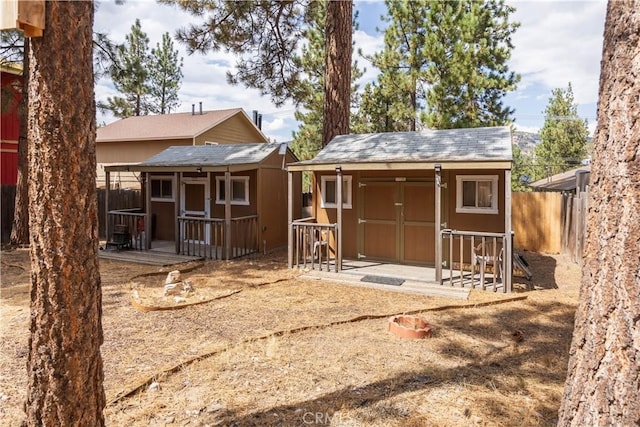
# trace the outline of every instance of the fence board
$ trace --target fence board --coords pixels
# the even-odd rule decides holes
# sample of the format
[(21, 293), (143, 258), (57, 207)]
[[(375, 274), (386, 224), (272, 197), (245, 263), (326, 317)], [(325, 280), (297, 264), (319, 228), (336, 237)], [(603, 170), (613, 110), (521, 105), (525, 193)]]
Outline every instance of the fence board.
[(515, 235), (515, 247), (537, 252), (554, 253), (559, 253), (561, 249), (563, 232), (562, 227), (562, 197), (561, 193), (545, 192), (518, 192), (512, 194), (512, 225)]
[[(117, 210), (138, 208), (142, 208), (143, 204), (140, 190), (120, 189), (111, 189), (109, 193), (109, 210)], [(105, 231), (105, 205), (106, 189), (102, 188), (97, 189), (98, 197), (98, 208), (99, 234), (100, 238), (106, 238)]]
[(521, 192), (512, 194), (512, 221), (516, 248), (545, 253), (566, 253), (576, 262), (581, 262), (584, 242), (589, 191), (588, 186), (586, 191), (576, 194), (563, 194), (556, 192)]

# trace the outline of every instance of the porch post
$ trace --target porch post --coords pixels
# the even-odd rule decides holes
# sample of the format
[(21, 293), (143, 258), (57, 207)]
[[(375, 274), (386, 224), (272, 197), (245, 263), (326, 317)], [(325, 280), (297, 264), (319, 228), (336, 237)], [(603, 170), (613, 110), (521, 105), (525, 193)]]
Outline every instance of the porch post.
[(225, 173), (225, 259), (229, 260), (231, 256), (231, 190), (231, 177), (228, 169)]
[(110, 230), (109, 223), (109, 204), (110, 182), (110, 172), (105, 169), (105, 210), (104, 214), (105, 220), (105, 238), (108, 243), (109, 240), (109, 234)]
[(152, 231), (152, 226), (151, 221), (152, 217), (151, 212), (151, 182), (150, 177), (148, 172), (144, 172), (143, 175), (145, 178), (145, 245), (144, 249), (147, 250), (151, 249)]
[(337, 215), (337, 219), (338, 229), (336, 247), (336, 272), (342, 271), (342, 225), (343, 203), (343, 185), (342, 170), (341, 166), (336, 166), (336, 193)]
[(288, 267), (290, 270), (293, 266), (293, 206), (293, 173), (290, 171), (287, 172), (288, 178), (288, 209), (287, 207), (288, 215), (287, 223), (288, 245)]
[(436, 281), (440, 284), (442, 284), (442, 240), (440, 235), (441, 231), (441, 178), (442, 180), (441, 171), (441, 164), (436, 164), (434, 168), (435, 170), (435, 261)]
[(174, 201), (175, 222), (174, 223), (175, 229), (174, 231), (175, 249), (176, 254), (180, 254), (180, 250), (181, 234), (179, 218), (180, 214), (180, 202), (181, 198), (180, 194), (181, 188), (181, 181), (180, 179), (181, 173), (177, 172), (174, 172), (174, 180), (176, 183), (176, 187)]
[(505, 246), (505, 277), (503, 278), (504, 282), (504, 292), (512, 292), (512, 282), (513, 244), (512, 224), (511, 219), (512, 212), (511, 187), (511, 170), (509, 169), (504, 172), (505, 186)]

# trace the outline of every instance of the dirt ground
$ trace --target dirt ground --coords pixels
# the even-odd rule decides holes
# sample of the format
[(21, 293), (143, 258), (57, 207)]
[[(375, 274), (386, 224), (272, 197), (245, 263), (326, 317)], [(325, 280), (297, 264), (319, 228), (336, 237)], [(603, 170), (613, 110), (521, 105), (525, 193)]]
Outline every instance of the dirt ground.
[[(196, 263), (164, 268), (100, 260), (103, 294), (103, 325), (105, 340), (102, 349), (107, 400), (106, 423), (112, 426), (253, 426), (293, 426), (316, 425), (349, 426), (555, 426), (556, 416), (562, 394), (580, 278), (580, 268), (562, 256), (524, 253), (534, 275), (531, 282), (516, 278), (516, 293), (508, 295), (473, 290), (468, 301), (396, 293), (297, 278), (300, 272), (287, 269), (284, 252), (235, 261)], [(26, 389), (27, 342), (29, 330), (29, 277), (28, 250), (21, 249), (1, 252), (0, 337), (0, 426), (19, 426)], [(386, 330), (389, 315), (416, 311), (433, 326), (432, 337), (419, 340), (400, 339)], [(196, 290), (177, 303), (174, 296), (163, 296), (164, 277), (169, 270), (178, 269)], [(143, 311), (139, 307), (162, 307), (191, 304), (178, 309)]]

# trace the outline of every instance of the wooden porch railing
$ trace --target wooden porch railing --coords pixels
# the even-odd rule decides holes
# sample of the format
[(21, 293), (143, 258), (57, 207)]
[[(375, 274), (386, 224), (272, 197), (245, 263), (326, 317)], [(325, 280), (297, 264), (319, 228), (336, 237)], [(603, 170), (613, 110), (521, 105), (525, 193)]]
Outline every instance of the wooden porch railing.
[(440, 282), (441, 286), (447, 282), (451, 286), (460, 285), (460, 287), (473, 287), (480, 286), (482, 290), (490, 289), (496, 292), (500, 286), (503, 292), (511, 292), (504, 283), (510, 283), (511, 267), (512, 255), (507, 253), (508, 248), (506, 244), (507, 234), (497, 233), (485, 233), (445, 229), (441, 231), (442, 258), (443, 272)]
[(178, 216), (179, 238), (178, 248), (180, 255), (195, 256), (216, 260), (224, 259), (225, 225), (224, 219), (192, 217), (186, 216)]
[(114, 240), (114, 231), (118, 225), (118, 229), (128, 230), (129, 238), (130, 242), (129, 247), (136, 250), (145, 250), (145, 227), (144, 222), (145, 214), (141, 208), (132, 208), (134, 209), (113, 210), (108, 212), (107, 225), (106, 229), (107, 231), (107, 245)]
[[(216, 260), (226, 259), (227, 250), (226, 227), (225, 220), (218, 218), (205, 218), (182, 216), (177, 218), (180, 232), (179, 247), (179, 253), (183, 255), (198, 256)], [(229, 257), (234, 258), (258, 252), (258, 215), (231, 218), (230, 242)]]
[(332, 262), (336, 272), (338, 272), (338, 264), (336, 261), (336, 255), (335, 246), (337, 231), (337, 224), (324, 224), (316, 223), (314, 218), (306, 218), (292, 222), (294, 243), (293, 248), (293, 266), (300, 268), (307, 268), (330, 271)]

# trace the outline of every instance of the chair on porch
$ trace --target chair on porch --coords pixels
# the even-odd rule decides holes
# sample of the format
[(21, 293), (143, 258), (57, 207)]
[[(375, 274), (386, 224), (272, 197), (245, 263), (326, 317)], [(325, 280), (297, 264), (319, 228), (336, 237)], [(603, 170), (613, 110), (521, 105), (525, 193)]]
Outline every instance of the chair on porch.
[(474, 275), (478, 268), (482, 281), (487, 273), (487, 266), (492, 266), (492, 274), (496, 275), (496, 268), (497, 270), (497, 279), (501, 280), (503, 273), (503, 259), (504, 249), (501, 242), (494, 240), (489, 240), (479, 244), (473, 248), (472, 259), (472, 271)]
[(327, 257), (329, 256), (328, 249), (328, 231), (324, 230), (320, 231), (316, 230), (316, 234), (313, 245), (313, 257), (319, 261), (321, 261), (322, 257), (322, 251), (324, 250)]

